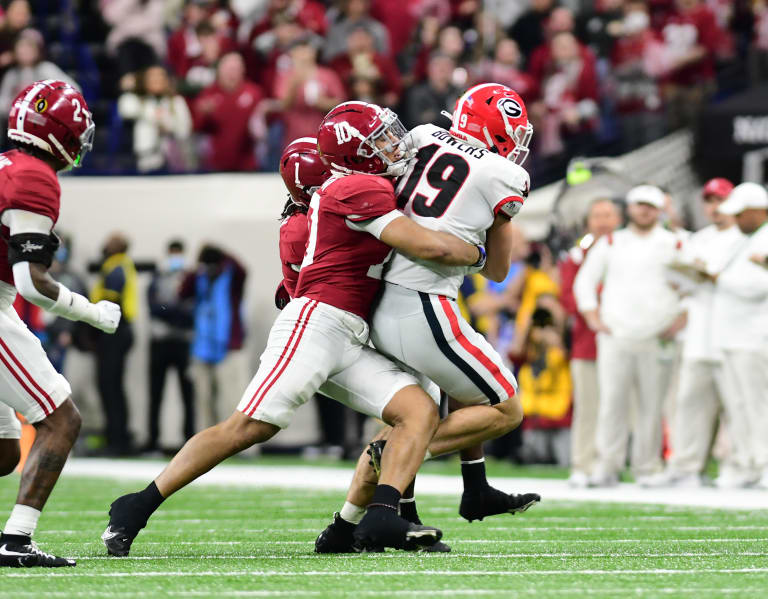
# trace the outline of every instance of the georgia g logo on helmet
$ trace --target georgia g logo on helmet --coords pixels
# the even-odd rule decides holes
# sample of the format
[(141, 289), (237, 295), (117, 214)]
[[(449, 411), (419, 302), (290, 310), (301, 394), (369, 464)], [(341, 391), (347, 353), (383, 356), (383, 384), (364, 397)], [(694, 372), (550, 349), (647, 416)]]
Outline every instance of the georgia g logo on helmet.
[(500, 110), (510, 118), (519, 118), (523, 113), (522, 107), (520, 105), (517, 101), (511, 98), (501, 98), (498, 103)]

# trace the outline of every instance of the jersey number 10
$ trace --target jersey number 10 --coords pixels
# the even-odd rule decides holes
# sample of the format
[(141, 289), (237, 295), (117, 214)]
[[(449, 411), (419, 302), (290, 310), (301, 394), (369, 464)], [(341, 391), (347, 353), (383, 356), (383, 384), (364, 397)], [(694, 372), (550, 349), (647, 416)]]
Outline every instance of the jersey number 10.
[[(426, 182), (432, 188), (439, 192), (431, 199), (417, 192), (413, 198), (412, 209), (415, 214), (424, 217), (439, 218), (444, 214), (468, 177), (470, 168), (466, 160), (461, 155), (450, 153), (444, 153), (437, 157), (426, 172)], [(418, 151), (414, 168), (398, 195), (398, 207), (404, 210), (424, 174), (425, 169), (440, 148), (438, 144), (431, 144), (422, 148)]]

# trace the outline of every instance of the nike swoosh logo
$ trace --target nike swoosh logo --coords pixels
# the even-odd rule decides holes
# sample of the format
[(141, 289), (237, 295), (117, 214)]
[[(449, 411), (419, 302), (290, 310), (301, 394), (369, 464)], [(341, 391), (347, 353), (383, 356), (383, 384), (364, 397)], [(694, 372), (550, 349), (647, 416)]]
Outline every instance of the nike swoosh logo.
[(110, 527), (104, 531), (104, 532), (101, 537), (102, 540), (105, 541), (109, 540), (113, 538), (114, 538), (120, 534), (119, 532), (113, 532)]
[(3, 545), (0, 549), (0, 555), (4, 556), (23, 557), (24, 557), (30, 554), (9, 551), (6, 549), (7, 545)]

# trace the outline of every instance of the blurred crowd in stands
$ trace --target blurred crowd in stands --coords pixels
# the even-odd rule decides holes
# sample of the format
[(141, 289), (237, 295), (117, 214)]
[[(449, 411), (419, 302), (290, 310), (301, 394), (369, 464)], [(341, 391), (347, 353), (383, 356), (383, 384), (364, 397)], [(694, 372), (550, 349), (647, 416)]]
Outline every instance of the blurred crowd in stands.
[(100, 0), (92, 3), (79, 0), (12, 0), (4, 2), (0, 23), (0, 106), (5, 110), (14, 93), (36, 78), (59, 77), (74, 80), (83, 90), (98, 123), (95, 153), (86, 168), (99, 174), (274, 170), (285, 141), (313, 133), (327, 109), (346, 99), (370, 100), (395, 109), (409, 127), (426, 122), (447, 123), (440, 114), (468, 86), (488, 80), (510, 85), (524, 97), (536, 132), (530, 169), (535, 184), (559, 178), (569, 156), (625, 152), (693, 121), (703, 105), (768, 78), (768, 5), (760, 0)]

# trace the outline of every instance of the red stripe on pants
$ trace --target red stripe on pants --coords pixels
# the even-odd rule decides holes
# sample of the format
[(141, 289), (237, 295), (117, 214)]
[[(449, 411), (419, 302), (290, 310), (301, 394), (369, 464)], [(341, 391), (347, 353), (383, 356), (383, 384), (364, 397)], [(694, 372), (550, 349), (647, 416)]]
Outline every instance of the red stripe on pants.
[(510, 398), (515, 395), (515, 391), (514, 386), (506, 379), (495, 362), (486, 356), (481, 349), (473, 345), (466, 337), (461, 330), (458, 320), (447, 298), (443, 296), (438, 296), (442, 308), (448, 319), (451, 329), (453, 335), (462, 347), (480, 362), (491, 374), (494, 378), (503, 388)]
[(28, 394), (36, 401), (47, 417), (51, 412), (40, 398), (35, 395), (33, 391), (29, 388), (21, 377), (13, 368), (4, 355), (0, 351), (0, 360)]
[(31, 376), (6, 344), (0, 338), (0, 344), (6, 351), (14, 362), (31, 383), (44, 398), (49, 402), (51, 411), (52, 413), (56, 408), (55, 402), (51, 398)]
[(286, 369), (297, 349), (310, 318), (318, 303), (316, 301), (309, 311), (303, 323), (298, 337), (290, 354), (284, 363), (281, 369), (269, 385), (269, 386), (265, 388), (260, 397), (247, 415), (252, 416), (260, 403), (264, 398), (274, 384), (280, 377)]
[(275, 365), (259, 386), (243, 411), (243, 413), (247, 413), (256, 397), (272, 375), (279, 367), (283, 359), (288, 351), (301, 323), (305, 310), (309, 307), (312, 302), (310, 299), (302, 308), (295, 324), (294, 328), (284, 349)]

